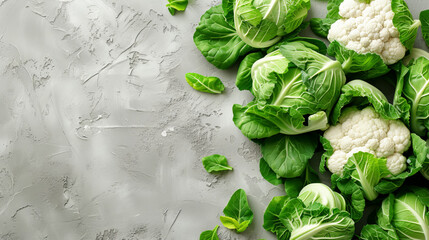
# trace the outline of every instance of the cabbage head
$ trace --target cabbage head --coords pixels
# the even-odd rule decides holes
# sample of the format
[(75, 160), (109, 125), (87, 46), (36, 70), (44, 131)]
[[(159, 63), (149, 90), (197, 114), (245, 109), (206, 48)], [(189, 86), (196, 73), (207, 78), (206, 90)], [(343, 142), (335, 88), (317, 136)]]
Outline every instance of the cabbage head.
[(306, 17), (311, 5), (309, 0), (228, 0), (233, 3), (234, 23), (238, 36), (247, 44), (255, 48), (264, 48), (272, 46), (279, 41), (282, 37), (298, 28)]

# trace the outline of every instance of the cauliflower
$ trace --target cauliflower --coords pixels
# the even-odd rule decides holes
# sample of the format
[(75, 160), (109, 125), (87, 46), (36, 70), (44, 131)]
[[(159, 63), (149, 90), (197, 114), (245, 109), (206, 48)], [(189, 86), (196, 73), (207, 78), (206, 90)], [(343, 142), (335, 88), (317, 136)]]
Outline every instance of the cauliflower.
[(360, 110), (354, 107), (345, 109), (339, 120), (339, 124), (331, 127), (325, 131), (324, 136), (330, 143), (334, 150), (333, 154), (327, 161), (327, 167), (333, 173), (341, 176), (343, 171), (344, 166), (349, 158), (355, 153), (360, 152), (368, 152), (379, 158), (387, 158), (386, 166), (391, 173), (396, 175), (402, 172), (407, 168), (406, 159), (402, 154), (411, 146), (410, 131), (400, 120), (388, 120), (384, 119), (371, 107)]
[(391, 7), (391, 0), (374, 0), (369, 3), (364, 3), (357, 0), (344, 0), (339, 7), (339, 14), (342, 18), (332, 24), (327, 38), (332, 42), (336, 40), (347, 48), (355, 51), (361, 54), (370, 53), (374, 53), (379, 55), (387, 65), (394, 64), (404, 57), (406, 52), (406, 47), (401, 43), (398, 31), (393, 24), (392, 20), (395, 15)]

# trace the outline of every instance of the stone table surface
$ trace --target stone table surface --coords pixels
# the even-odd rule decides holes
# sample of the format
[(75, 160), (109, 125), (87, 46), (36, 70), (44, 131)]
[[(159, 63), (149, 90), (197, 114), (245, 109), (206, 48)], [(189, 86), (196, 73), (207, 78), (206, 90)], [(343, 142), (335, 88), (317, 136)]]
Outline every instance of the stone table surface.
[[(239, 91), (234, 85), (237, 66), (227, 70), (219, 70), (206, 61), (194, 45), (192, 36), (202, 14), (212, 6), (219, 4), (221, 0), (190, 0), (187, 11), (170, 16), (163, 0), (0, 0), (0, 188), (0, 240), (53, 239), (73, 240), (82, 239), (110, 240), (123, 239), (198, 239), (199, 233), (220, 224), (219, 216), (234, 191), (242, 187), (247, 193), (250, 204), (255, 214), (254, 222), (244, 233), (238, 234), (221, 227), (219, 233), (221, 239), (276, 239), (263, 229), (263, 213), (272, 196), (283, 195), (285, 191), (264, 181), (259, 173), (258, 162), (261, 155), (258, 147), (241, 134), (232, 121), (232, 104), (244, 104), (252, 99), (249, 93)], [(183, 78), (188, 71), (220, 77), (226, 86), (225, 94), (215, 96), (194, 91)], [(219, 175), (208, 174), (201, 165), (201, 157), (217, 153), (227, 156), (234, 171)], [(326, 13), (326, 1), (313, 0), (309, 17), (323, 17)], [(422, 9), (429, 8), (428, 0), (407, 0), (415, 18)], [(419, 34), (416, 46), (426, 49)], [(304, 35), (313, 36), (308, 29)]]

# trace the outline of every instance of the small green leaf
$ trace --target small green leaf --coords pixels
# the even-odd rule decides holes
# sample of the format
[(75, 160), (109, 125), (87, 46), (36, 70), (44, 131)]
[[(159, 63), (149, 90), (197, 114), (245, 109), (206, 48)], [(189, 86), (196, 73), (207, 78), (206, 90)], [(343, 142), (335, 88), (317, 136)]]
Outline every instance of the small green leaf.
[(429, 47), (429, 10), (425, 10), (421, 12), (419, 18), (421, 22), (422, 26), (422, 31), (423, 37), (427, 46)]
[(186, 8), (188, 4), (188, 0), (168, 0), (169, 3), (165, 6), (167, 6), (169, 11), (171, 15), (175, 15), (176, 11), (185, 11)]
[(207, 172), (211, 173), (212, 172), (216, 172), (229, 170), (233, 170), (233, 168), (229, 166), (227, 160), (225, 156), (214, 154), (214, 155), (203, 157), (202, 160), (203, 165)]
[(224, 86), (220, 79), (216, 77), (208, 77), (195, 73), (187, 73), (186, 76), (186, 80), (191, 87), (198, 91), (210, 93), (219, 94), (223, 92), (224, 90)]
[(219, 238), (217, 234), (217, 231), (219, 227), (218, 224), (213, 230), (209, 230), (202, 232), (200, 236), (200, 240), (219, 240)]
[(232, 229), (236, 229), (237, 232), (241, 232), (245, 230), (249, 224), (250, 225), (253, 220), (253, 213), (248, 204), (247, 197), (245, 191), (239, 188), (231, 197), (227, 205), (224, 209), (223, 212), (226, 216), (221, 216), (220, 219), (223, 225), (227, 228)]

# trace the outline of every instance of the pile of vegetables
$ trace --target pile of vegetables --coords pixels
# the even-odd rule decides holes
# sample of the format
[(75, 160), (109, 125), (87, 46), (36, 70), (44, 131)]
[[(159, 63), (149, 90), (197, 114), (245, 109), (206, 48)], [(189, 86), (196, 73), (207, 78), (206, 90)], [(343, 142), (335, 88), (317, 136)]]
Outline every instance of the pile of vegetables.
[[(285, 194), (273, 198), (265, 210), (263, 227), (281, 239), (429, 239), (429, 163), (429, 146), (426, 142), (429, 135), (429, 53), (413, 47), (421, 25), (425, 42), (429, 45), (429, 10), (422, 11), (418, 21), (413, 18), (404, 0), (328, 0), (328, 15), (323, 19), (315, 18), (304, 22), (311, 5), (309, 0), (223, 0), (221, 5), (212, 7), (203, 15), (194, 35), (194, 42), (204, 57), (215, 66), (221, 69), (229, 68), (239, 61), (236, 83), (237, 89), (249, 91), (254, 99), (245, 105), (236, 104), (232, 107), (234, 123), (246, 137), (259, 144), (262, 155), (259, 166), (262, 177), (274, 185), (284, 185)], [(243, 189), (238, 189), (231, 197), (220, 218), (222, 225), (239, 233), (245, 231), (252, 223), (254, 216)], [(185, 80), (197, 91), (221, 95), (225, 88), (220, 78), (188, 73)], [(202, 158), (203, 167), (211, 174), (233, 170), (224, 156), (216, 154)], [(315, 34), (328, 39), (330, 43), (328, 47), (320, 40), (298, 35), (310, 25)], [(374, 83), (381, 81), (395, 88), (391, 101)], [(200, 240), (219, 239), (217, 226), (212, 230), (203, 231)], [(368, 204), (377, 208), (363, 223), (362, 218)], [(324, 174), (331, 177), (331, 186), (322, 184), (319, 177)], [(310, 158), (320, 162), (318, 170), (309, 165)], [(360, 221), (365, 225), (359, 233), (354, 225)]]

